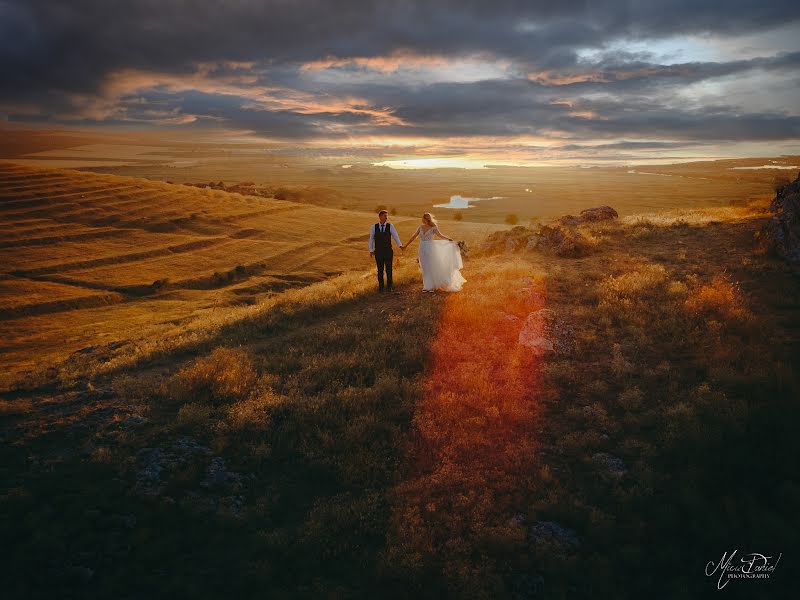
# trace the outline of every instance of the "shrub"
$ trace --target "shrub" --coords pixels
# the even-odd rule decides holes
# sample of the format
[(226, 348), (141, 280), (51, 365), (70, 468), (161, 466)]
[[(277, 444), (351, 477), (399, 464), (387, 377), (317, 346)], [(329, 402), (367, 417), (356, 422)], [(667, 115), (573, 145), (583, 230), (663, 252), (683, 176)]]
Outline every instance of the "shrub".
[(515, 214), (508, 214), (505, 218), (504, 220), (506, 224), (512, 225), (516, 225), (519, 221), (519, 217)]
[(248, 353), (240, 349), (219, 347), (207, 356), (197, 359), (193, 365), (182, 370), (167, 382), (167, 394), (171, 399), (182, 402), (194, 401), (199, 402), (225, 403), (246, 398), (256, 381), (256, 373)]
[(279, 403), (280, 399), (272, 390), (265, 390), (260, 393), (234, 403), (227, 407), (225, 413), (225, 423), (229, 429), (237, 431), (248, 431), (255, 432), (266, 431), (270, 422), (270, 408)]
[(685, 306), (688, 311), (694, 314), (706, 317), (713, 316), (736, 319), (744, 319), (747, 315), (747, 310), (738, 285), (731, 282), (725, 277), (721, 275), (715, 275), (710, 283), (695, 289), (685, 302)]
[(192, 428), (201, 426), (208, 422), (213, 411), (211, 406), (198, 402), (189, 402), (181, 407), (177, 413), (176, 424), (180, 427), (185, 427)]
[(611, 309), (631, 306), (635, 300), (652, 292), (667, 280), (667, 272), (663, 266), (646, 264), (618, 276), (611, 276), (605, 279), (599, 286), (600, 298), (600, 305)]
[(460, 212), (456, 212), (453, 217), (454, 220), (457, 221), (462, 221), (463, 219), (463, 214)]

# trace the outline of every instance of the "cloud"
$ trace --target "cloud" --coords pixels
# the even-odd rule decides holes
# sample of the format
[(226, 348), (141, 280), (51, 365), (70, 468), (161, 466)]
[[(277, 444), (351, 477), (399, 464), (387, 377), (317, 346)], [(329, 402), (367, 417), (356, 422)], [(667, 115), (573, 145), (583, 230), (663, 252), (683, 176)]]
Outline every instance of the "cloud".
[[(549, 140), (582, 151), (585, 139), (606, 151), (645, 151), (635, 140), (663, 140), (664, 144), (696, 144), (708, 139), (728, 142), (797, 139), (800, 108), (793, 96), (800, 68), (800, 15), (792, 1), (714, 0), (704, 1), (584, 0), (504, 0), (382, 1), (130, 0), (122, 3), (103, 0), (0, 0), (0, 112), (15, 120), (38, 119), (52, 122), (123, 123), (199, 127), (216, 124), (281, 140), (329, 140), (336, 143), (363, 140), (498, 140), (510, 148), (519, 139)], [(683, 54), (677, 62), (648, 47), (677, 47), (690, 35), (717, 49), (718, 59)], [(781, 91), (768, 102), (747, 94), (746, 105), (736, 105), (736, 92), (773, 82), (781, 77)], [(735, 51), (737, 39), (746, 39), (759, 53), (745, 56)]]

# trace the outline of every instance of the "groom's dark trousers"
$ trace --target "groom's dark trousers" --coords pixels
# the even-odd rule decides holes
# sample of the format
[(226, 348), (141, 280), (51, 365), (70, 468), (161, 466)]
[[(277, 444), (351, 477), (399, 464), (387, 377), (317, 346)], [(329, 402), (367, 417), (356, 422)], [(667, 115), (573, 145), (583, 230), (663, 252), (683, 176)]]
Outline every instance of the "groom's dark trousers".
[(380, 290), (384, 290), (384, 268), (386, 273), (386, 286), (391, 290), (393, 286), (392, 273), (393, 255), (393, 251), (391, 248), (387, 249), (380, 249), (376, 248), (375, 253), (375, 257), (377, 268), (378, 285)]
[(384, 290), (384, 269), (386, 272), (386, 286), (391, 290), (393, 286), (392, 275), (393, 251), (391, 241), (390, 225), (386, 222), (383, 233), (380, 229), (380, 224), (375, 224), (374, 237), (374, 254), (376, 262), (379, 290)]

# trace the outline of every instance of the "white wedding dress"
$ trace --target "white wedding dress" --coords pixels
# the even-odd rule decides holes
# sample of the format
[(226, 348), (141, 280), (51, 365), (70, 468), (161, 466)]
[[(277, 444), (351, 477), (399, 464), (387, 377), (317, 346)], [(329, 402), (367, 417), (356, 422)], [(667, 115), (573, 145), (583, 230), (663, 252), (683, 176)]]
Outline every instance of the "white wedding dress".
[(435, 290), (440, 289), (450, 292), (460, 291), (466, 281), (459, 271), (463, 266), (460, 250), (456, 242), (447, 240), (438, 240), (433, 237), (439, 230), (435, 227), (430, 228), (426, 231), (420, 226), (417, 232), (420, 238), (419, 249), (419, 263), (423, 279), (423, 289), (428, 290)]

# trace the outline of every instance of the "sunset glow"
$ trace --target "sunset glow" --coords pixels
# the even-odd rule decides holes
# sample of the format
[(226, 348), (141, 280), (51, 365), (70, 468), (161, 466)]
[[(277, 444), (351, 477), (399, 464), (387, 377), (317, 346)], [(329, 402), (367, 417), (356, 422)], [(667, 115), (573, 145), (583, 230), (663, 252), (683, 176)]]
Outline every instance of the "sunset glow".
[[(64, 5), (57, 11), (18, 4), (3, 19), (3, 75), (0, 120), (17, 125), (83, 128), (169, 128), (200, 133), (211, 128), (247, 139), (294, 147), (363, 148), (394, 145), (408, 150), (398, 157), (389, 148), (377, 164), (403, 169), (483, 168), (487, 165), (607, 164), (614, 161), (675, 162), (705, 158), (780, 155), (800, 152), (800, 32), (797, 13), (787, 3), (749, 4), (734, 11), (720, 10), (715, 1), (699, 7), (667, 2), (652, 10), (644, 5), (621, 10), (565, 5), (548, 9), (504, 3), (469, 7), (409, 2), (401, 12), (382, 2), (347, 9), (314, 7), (313, 23), (303, 1), (225, 9), (209, 4), (207, 10), (161, 15), (158, 29), (149, 27), (137, 1), (118, 9), (101, 3), (91, 12)], [(118, 48), (109, 49), (107, 40), (119, 40)], [(62, 43), (66, 38), (83, 40), (80, 44)]]

